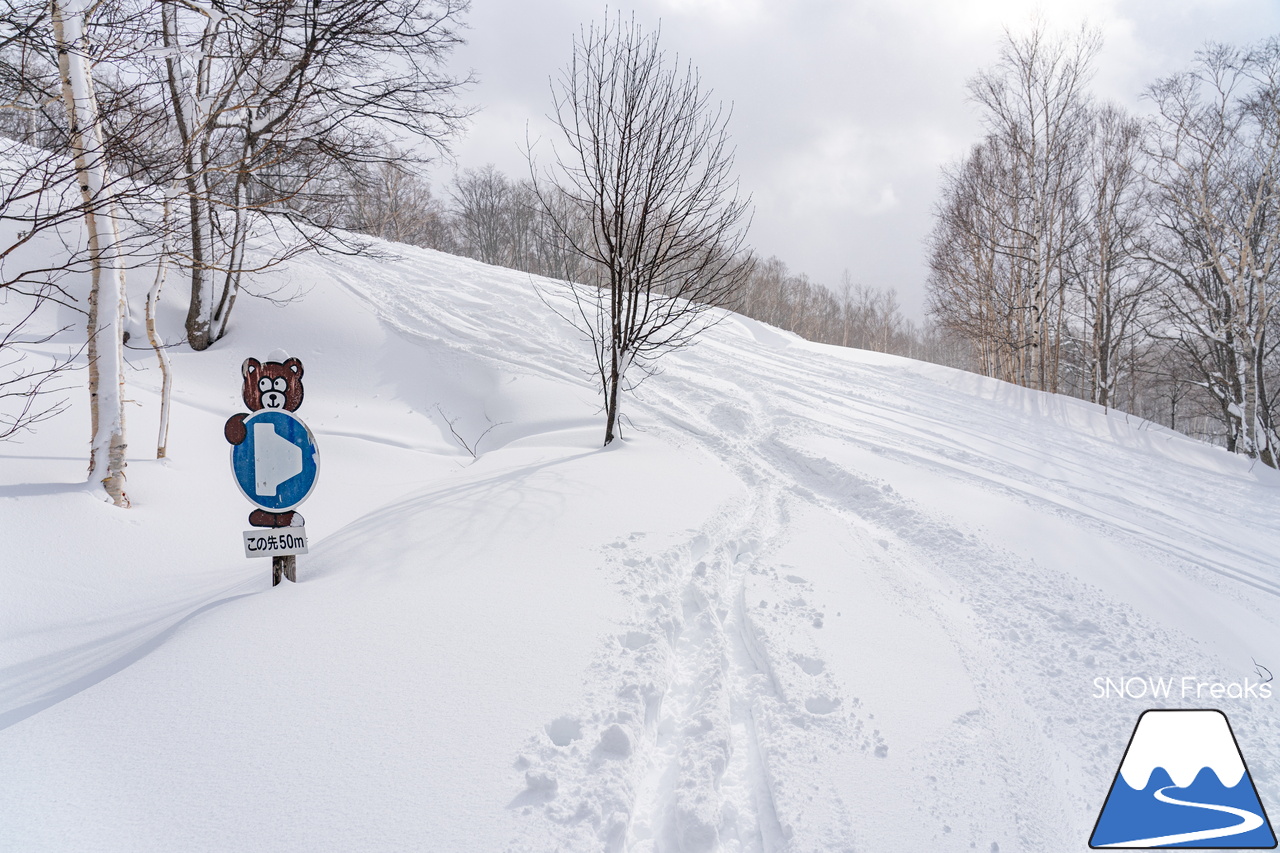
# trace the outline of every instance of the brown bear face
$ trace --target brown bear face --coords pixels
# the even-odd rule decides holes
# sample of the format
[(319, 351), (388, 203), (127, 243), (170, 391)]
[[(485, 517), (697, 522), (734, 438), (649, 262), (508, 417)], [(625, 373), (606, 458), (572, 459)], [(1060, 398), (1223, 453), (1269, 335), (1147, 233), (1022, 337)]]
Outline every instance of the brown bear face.
[(303, 368), (299, 358), (289, 358), (282, 363), (269, 361), (265, 363), (249, 357), (242, 365), (244, 381), (242, 396), (244, 402), (251, 412), (263, 409), (282, 409), (293, 412), (300, 408), (304, 392), (302, 382)]

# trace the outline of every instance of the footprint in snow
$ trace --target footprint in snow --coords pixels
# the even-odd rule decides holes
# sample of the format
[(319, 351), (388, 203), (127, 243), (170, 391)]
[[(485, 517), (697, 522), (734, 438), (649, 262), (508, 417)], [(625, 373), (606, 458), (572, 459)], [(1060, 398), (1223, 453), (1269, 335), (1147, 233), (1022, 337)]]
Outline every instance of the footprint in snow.
[(547, 724), (545, 729), (553, 744), (557, 746), (564, 747), (577, 740), (581, 739), (582, 731), (580, 722), (575, 718), (567, 716), (563, 716)]
[(793, 655), (793, 659), (800, 668), (807, 674), (812, 676), (816, 676), (822, 673), (825, 668), (825, 664), (822, 660), (802, 655)]
[(651, 635), (642, 631), (631, 631), (619, 637), (620, 644), (625, 648), (633, 651), (638, 650), (651, 643), (653, 639)]

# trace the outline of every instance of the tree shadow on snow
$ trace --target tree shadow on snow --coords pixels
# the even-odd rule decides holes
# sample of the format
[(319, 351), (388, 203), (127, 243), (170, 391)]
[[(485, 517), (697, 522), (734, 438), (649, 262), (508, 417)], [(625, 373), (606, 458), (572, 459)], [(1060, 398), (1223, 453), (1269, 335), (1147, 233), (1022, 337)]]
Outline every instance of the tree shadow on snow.
[[(202, 614), (241, 598), (259, 594), (261, 589), (227, 595), (199, 606), (176, 617), (173, 611), (148, 623), (123, 629), (113, 634), (0, 669), (0, 732), (112, 676), (144, 658), (167, 642), (179, 628)], [(90, 669), (42, 692), (38, 698), (13, 707), (6, 707), (23, 692), (23, 685), (48, 678), (59, 669), (75, 672), (86, 659), (93, 660), (104, 645), (127, 643), (130, 637), (138, 635), (146, 637)], [(256, 577), (229, 588), (233, 590), (247, 586), (260, 586), (263, 579)], [(55, 674), (51, 680), (60, 680)]]

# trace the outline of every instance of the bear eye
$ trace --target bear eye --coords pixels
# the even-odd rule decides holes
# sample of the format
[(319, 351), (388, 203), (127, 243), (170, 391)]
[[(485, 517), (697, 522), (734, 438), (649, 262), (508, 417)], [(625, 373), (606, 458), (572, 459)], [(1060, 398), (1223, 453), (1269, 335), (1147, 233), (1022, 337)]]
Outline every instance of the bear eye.
[(264, 393), (272, 390), (272, 381), (268, 378), (264, 377), (258, 380), (258, 384), (259, 390)]
[(273, 381), (274, 390), (281, 392), (286, 392), (288, 388), (288, 380), (283, 377), (278, 377)]

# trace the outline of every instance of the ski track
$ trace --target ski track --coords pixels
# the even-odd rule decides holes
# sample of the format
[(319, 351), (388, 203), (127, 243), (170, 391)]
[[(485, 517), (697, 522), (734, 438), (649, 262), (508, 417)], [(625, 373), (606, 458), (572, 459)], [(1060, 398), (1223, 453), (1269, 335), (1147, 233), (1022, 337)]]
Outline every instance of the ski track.
[[(629, 621), (600, 643), (577, 706), (532, 735), (514, 764), (525, 785), (508, 806), (530, 817), (508, 850), (604, 850), (616, 853), (760, 853), (889, 849), (864, 828), (879, 825), (874, 803), (843, 802), (831, 781), (812, 771), (817, 755), (848, 754), (853, 762), (894, 755), (921, 819), (942, 828), (934, 849), (970, 849), (974, 838), (993, 849), (1054, 849), (1066, 837), (1086, 837), (1099, 795), (1080, 780), (1109, 777), (1133, 720), (1085, 690), (1097, 674), (1142, 671), (1175, 659), (1186, 672), (1215, 673), (1222, 667), (1185, 636), (1173, 634), (1076, 579), (1028, 562), (897, 493), (889, 483), (809, 449), (815, 441), (830, 441), (1038, 508), (1131, 547), (1162, 552), (1169, 571), (1186, 573), (1256, 609), (1270, 607), (1280, 588), (1267, 556), (1220, 538), (1212, 514), (1240, 514), (1259, 530), (1280, 529), (1280, 513), (1233, 495), (1228, 479), (1170, 478), (1176, 501), (1214, 508), (1193, 527), (1113, 483), (1141, 481), (1140, 459), (1080, 430), (1070, 436), (1095, 450), (1099, 470), (1075, 471), (1062, 462), (1081, 453), (1053, 453), (1062, 431), (1045, 431), (1039, 418), (1062, 402), (1013, 388), (1009, 406), (987, 414), (972, 407), (973, 391), (914, 375), (952, 405), (935, 412), (915, 406), (901, 369), (847, 361), (797, 345), (754, 354), (709, 337), (687, 366), (677, 353), (629, 402), (667, 442), (703, 448), (737, 476), (745, 492), (673, 544), (641, 531), (613, 542), (601, 559), (633, 610)], [(877, 710), (849, 694), (825, 667), (809, 636), (822, 614), (794, 594), (797, 581), (775, 560), (775, 537), (799, 508), (817, 509), (858, 543), (866, 564), (897, 602), (941, 627), (978, 694), (977, 706), (955, 718), (944, 738), (890, 745), (875, 726)], [(532, 365), (510, 346), (528, 333), (515, 314), (507, 326), (480, 328), (449, 305), (443, 310), (391, 281), (373, 303), (398, 333), (507, 370), (563, 381), (573, 373)], [(1280, 760), (1274, 720), (1253, 739), (1258, 764)], [(555, 333), (541, 343), (572, 363), (582, 342)], [(485, 288), (483, 276), (462, 265), (457, 287)], [(989, 826), (1009, 826), (1017, 833), (996, 841)], [(767, 611), (752, 606), (761, 597), (779, 603)], [(1192, 547), (1173, 553), (1166, 535)], [(756, 389), (763, 378), (774, 393), (767, 400)]]
[[(772, 853), (796, 850), (845, 851), (854, 849), (848, 815), (835, 792), (801, 774), (776, 772), (778, 760), (812, 764), (817, 755), (850, 748), (872, 751), (877, 744), (849, 714), (837, 712), (845, 702), (814, 648), (801, 655), (803, 629), (816, 619), (812, 608), (789, 607), (761, 621), (746, 602), (747, 589), (775, 588), (780, 601), (794, 596), (796, 579), (783, 579), (771, 564), (769, 543), (784, 524), (791, 499), (765, 464), (750, 455), (766, 438), (762, 402), (748, 399), (746, 407), (715, 407), (698, 414), (696, 403), (670, 401), (691, 423), (702, 442), (744, 482), (746, 498), (729, 503), (686, 540), (655, 555), (645, 553), (643, 532), (614, 543), (610, 557), (624, 594), (636, 609), (632, 622), (598, 652), (581, 713), (552, 720), (515, 764), (525, 772), (526, 790), (511, 804), (532, 814), (536, 808), (557, 829), (550, 837), (568, 849), (600, 849), (638, 853)], [(823, 826), (795, 837), (815, 801), (829, 815)], [(512, 844), (512, 850), (537, 849), (536, 831)], [(726, 440), (707, 428), (706, 418), (733, 436)]]
[[(902, 602), (922, 602), (953, 643), (981, 697), (978, 707), (957, 718), (947, 740), (896, 747), (906, 763), (904, 778), (922, 781), (917, 810), (953, 835), (937, 849), (968, 849), (960, 838), (988, 838), (1010, 816), (1018, 832), (999, 841), (1013, 849), (1052, 849), (1063, 837), (1086, 837), (1098, 794), (1080, 780), (1108, 777), (1132, 720), (1091, 699), (1087, 687), (1098, 673), (1142, 671), (1174, 658), (1188, 671), (1215, 672), (1221, 667), (1194, 645), (1071, 577), (1048, 573), (915, 504), (878, 478), (842, 467), (801, 447), (811, 437), (831, 439), (1002, 494), (1033, 502), (1086, 528), (1166, 552), (1170, 569), (1201, 575), (1212, 572), (1268, 594), (1280, 591), (1257, 556), (1216, 539), (1209, 524), (1195, 533), (1204, 550), (1238, 556), (1235, 566), (1167, 551), (1159, 533), (1182, 522), (1107, 492), (1107, 482), (1081, 498), (1064, 479), (993, 461), (981, 448), (955, 444), (956, 433), (983, 434), (983, 424), (950, 424), (937, 434), (914, 433), (896, 417), (896, 399), (855, 390), (844, 400), (804, 390), (789, 377), (873, 368), (824, 366), (815, 354), (782, 352), (752, 363), (705, 343), (695, 371), (673, 365), (643, 389), (643, 405), (672, 443), (696, 442), (736, 473), (753, 500), (724, 513), (663, 560), (624, 558), (634, 599), (654, 606), (639, 633), (655, 637), (646, 725), (635, 728), (634, 749), (612, 823), (581, 803), (600, 798), (598, 766), (568, 770), (563, 756), (541, 745), (526, 795), (554, 779), (574, 778), (578, 807), (544, 806), (548, 817), (563, 824), (586, 820), (597, 832), (565, 847), (651, 853), (698, 851), (810, 851), (872, 849), (854, 828), (880, 819), (813, 778), (802, 792), (787, 790), (807, 777), (799, 754), (850, 749), (883, 758), (890, 746), (873, 726), (876, 710), (846, 696), (826, 671), (810, 677), (795, 662), (821, 659), (795, 652), (813, 613), (792, 611), (781, 623), (751, 618), (747, 586), (779, 587), (775, 601), (788, 598), (767, 544), (797, 502), (820, 509), (857, 539)], [(727, 377), (769, 372), (783, 393), (769, 401)], [(593, 726), (607, 731), (620, 713), (595, 711)], [(796, 414), (816, 409), (833, 413), (829, 423)], [(1264, 746), (1257, 759), (1276, 760), (1280, 752)], [(1044, 458), (1045, 448), (1027, 444), (1025, 453)], [(983, 756), (984, 766), (959, 759), (964, 754)], [(625, 657), (629, 650), (602, 652), (602, 659)], [(957, 593), (965, 606), (958, 612), (947, 603)], [(631, 554), (643, 536), (618, 547)], [(811, 683), (792, 693), (798, 675)], [(987, 816), (998, 802), (1001, 820)], [(814, 814), (814, 800), (829, 811)], [(1030, 766), (1050, 770), (1028, 776)]]
[[(703, 440), (723, 460), (750, 458), (753, 476), (838, 518), (874, 554), (873, 542), (892, 542), (897, 557), (886, 576), (899, 587), (902, 601), (925, 601), (962, 656), (973, 684), (981, 686), (980, 706), (955, 723), (974, 740), (970, 752), (990, 757), (1000, 793), (973, 794), (993, 781), (962, 762), (938, 768), (929, 759), (938, 752), (956, 754), (952, 743), (922, 744), (914, 751), (911, 776), (929, 781), (930, 814), (940, 822), (970, 815), (969, 836), (982, 835), (980, 814), (997, 795), (1017, 825), (1016, 849), (1049, 849), (1062, 838), (1078, 835), (1095, 805), (1096, 792), (1080, 786), (1079, 779), (1110, 774), (1113, 744), (1123, 742), (1130, 722), (1091, 699), (1086, 687), (1099, 672), (1142, 671), (1174, 658), (1188, 671), (1215, 672), (1221, 667), (1185, 637), (1171, 633), (1071, 577), (1048, 574), (898, 495), (890, 484), (808, 453), (799, 446), (806, 437), (818, 436), (888, 454), (906, 462), (1004, 494), (1015, 493), (1098, 533), (1164, 551), (1170, 569), (1199, 575), (1214, 571), (1251, 589), (1280, 594), (1268, 563), (1215, 537), (1210, 528), (1197, 531), (1204, 552), (1228, 553), (1240, 560), (1229, 568), (1220, 560), (1198, 559), (1196, 565), (1164, 547), (1159, 532), (1181, 522), (1107, 493), (1107, 483), (1082, 499), (1071, 495), (1068, 482), (999, 465), (948, 444), (957, 432), (982, 435), (981, 425), (949, 425), (945, 433), (871, 445), (866, 436), (909, 435), (884, 400), (869, 401), (855, 392), (845, 399), (795, 390), (805, 386), (785, 381), (792, 358), (797, 376), (831, 371), (815, 355), (785, 353), (736, 368), (743, 373), (776, 371), (776, 387), (790, 389), (769, 405), (753, 400), (752, 419), (769, 423), (729, 449)], [(731, 433), (747, 391), (728, 386), (717, 402), (705, 365), (695, 374), (679, 378), (679, 369), (670, 370), (660, 402), (651, 409), (696, 427), (698, 410), (716, 429), (699, 431), (703, 436)], [(1073, 757), (1086, 772), (1067, 774), (1064, 754), (1072, 743), (1095, 744), (1091, 752)], [(958, 616), (936, 592), (939, 580), (969, 604)], [(789, 400), (809, 411), (831, 411), (839, 415), (839, 426), (796, 415)], [(735, 364), (703, 352), (702, 359), (720, 361), (719, 377), (735, 375)], [(1238, 586), (1225, 585), (1241, 602), (1258, 607)], [(1027, 766), (1057, 769), (1028, 779)], [(1265, 747), (1258, 759), (1275, 759), (1276, 751)], [(1027, 446), (1026, 452), (1043, 458), (1045, 448)], [(1125, 521), (1137, 512), (1143, 524)], [(1029, 692), (1028, 683), (1045, 685)], [(932, 567), (924, 578), (919, 567)]]

